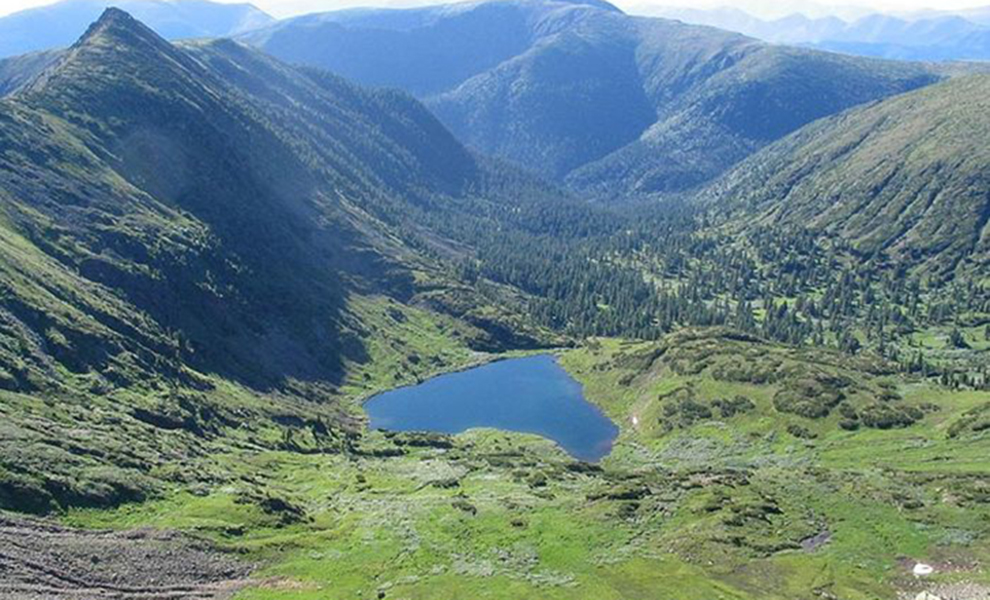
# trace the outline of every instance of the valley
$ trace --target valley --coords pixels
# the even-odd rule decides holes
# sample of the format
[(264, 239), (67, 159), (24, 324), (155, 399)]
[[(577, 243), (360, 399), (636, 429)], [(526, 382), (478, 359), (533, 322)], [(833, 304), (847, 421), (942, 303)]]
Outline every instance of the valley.
[[(70, 46), (0, 60), (0, 543), (0, 596), (26, 600), (167, 599), (305, 600), (360, 599), (980, 600), (990, 596), (990, 297), (987, 281), (989, 83), (981, 65), (885, 61), (772, 45), (727, 32), (628, 15), (606, 2), (497, 0), (417, 9), (339, 11), (274, 22), (240, 5), (217, 10), (219, 30), (174, 42), (122, 9), (106, 9)], [(202, 5), (164, 6), (194, 25)]]
[[(307, 455), (284, 451), (214, 452), (191, 470), (224, 474), (225, 482), (174, 487), (157, 500), (111, 510), (72, 510), (65, 522), (86, 527), (127, 528), (146, 525), (190, 531), (261, 565), (244, 598), (323, 598), (329, 593), (343, 597), (458, 598), (467, 594), (484, 598), (677, 598), (912, 597), (924, 590), (977, 589), (988, 582), (977, 566), (987, 559), (986, 532), (990, 508), (983, 472), (987, 441), (965, 425), (987, 402), (979, 392), (951, 392), (919, 382), (906, 381), (876, 365), (835, 354), (793, 350), (727, 334), (700, 331), (675, 334), (656, 343), (598, 339), (559, 358), (622, 431), (613, 451), (597, 465), (574, 461), (552, 443), (534, 436), (479, 429), (459, 435), (367, 432), (346, 453)], [(836, 392), (847, 398), (826, 414), (809, 419), (787, 408), (782, 399), (814, 385), (826, 406)], [(872, 416), (879, 407), (925, 412), (919, 424), (890, 428)], [(920, 580), (910, 573), (916, 563), (935, 565), (936, 575)], [(853, 409), (859, 414), (856, 429), (843, 424)]]

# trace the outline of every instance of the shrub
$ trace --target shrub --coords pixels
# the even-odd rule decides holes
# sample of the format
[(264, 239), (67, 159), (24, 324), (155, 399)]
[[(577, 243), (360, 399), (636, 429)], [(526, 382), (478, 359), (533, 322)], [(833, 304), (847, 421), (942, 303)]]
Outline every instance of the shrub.
[(43, 486), (40, 482), (26, 476), (10, 473), (0, 468), (0, 509), (36, 514), (46, 514), (57, 509), (58, 505), (53, 497)]
[(962, 333), (959, 329), (955, 328), (950, 332), (949, 339), (949, 347), (957, 349), (970, 349), (970, 346)]
[(986, 403), (975, 408), (969, 410), (955, 422), (950, 427), (948, 432), (949, 438), (954, 438), (965, 433), (978, 433), (983, 431), (990, 430), (990, 403)]
[(874, 403), (863, 408), (860, 412), (862, 422), (868, 427), (879, 429), (887, 429), (907, 427), (913, 424), (923, 416), (918, 409), (910, 410), (881, 403)]
[(775, 394), (773, 401), (775, 409), (781, 412), (794, 414), (808, 418), (815, 419), (827, 417), (834, 408), (845, 399), (845, 395), (839, 387), (843, 384), (837, 380), (826, 378), (804, 379), (791, 382)]
[(859, 420), (847, 419), (842, 419), (839, 423), (840, 428), (849, 431), (855, 431), (860, 428), (860, 424)]
[(681, 400), (679, 407), (679, 411), (684, 418), (691, 421), (709, 419), (713, 416), (711, 409), (707, 406), (691, 399)]
[(843, 402), (838, 406), (838, 410), (841, 416), (848, 420), (858, 420), (859, 418), (858, 412), (856, 410), (852, 405), (847, 402)]
[(697, 421), (710, 419), (713, 415), (711, 407), (694, 399), (694, 393), (688, 388), (681, 388), (659, 398), (663, 401), (662, 410), (668, 430), (676, 426), (688, 427)]
[(796, 438), (809, 440), (817, 437), (817, 435), (808, 429), (798, 424), (789, 424), (787, 428), (788, 433)]
[(756, 408), (754, 402), (745, 396), (738, 395), (731, 399), (717, 399), (712, 402), (712, 405), (717, 408), (722, 418), (731, 418), (737, 414), (746, 413)]

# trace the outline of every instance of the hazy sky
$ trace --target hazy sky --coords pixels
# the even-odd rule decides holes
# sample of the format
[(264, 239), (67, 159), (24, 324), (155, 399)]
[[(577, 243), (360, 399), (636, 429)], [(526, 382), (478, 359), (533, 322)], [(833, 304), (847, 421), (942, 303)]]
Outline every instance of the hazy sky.
[[(789, 2), (777, 0), (613, 0), (614, 3), (624, 8), (647, 4), (690, 6), (726, 6), (733, 5), (759, 13), (761, 7), (772, 7), (774, 12), (784, 12), (783, 6), (792, 5), (796, 10), (803, 5), (816, 5), (819, 10), (832, 4), (840, 4), (844, 6), (865, 6), (893, 11), (905, 11), (933, 7), (944, 10), (990, 5), (990, 0), (846, 0), (836, 3), (825, 0), (820, 2), (797, 0)], [(420, 4), (434, 4), (452, 0), (247, 0), (276, 16), (284, 16), (352, 6), (408, 6)], [(52, 3), (52, 0), (0, 0), (0, 15), (8, 14), (22, 9)], [(244, 2), (245, 0), (215, 0), (229, 3)]]

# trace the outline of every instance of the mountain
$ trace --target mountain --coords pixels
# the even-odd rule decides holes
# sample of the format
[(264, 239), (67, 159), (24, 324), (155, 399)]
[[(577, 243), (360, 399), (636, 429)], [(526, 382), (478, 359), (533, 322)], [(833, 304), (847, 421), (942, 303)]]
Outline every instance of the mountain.
[(984, 61), (990, 58), (990, 28), (972, 23), (960, 17), (951, 16), (915, 21), (909, 21), (888, 17), (867, 18), (852, 24), (838, 36), (813, 43), (807, 43), (809, 47), (864, 56), (872, 56), (902, 60), (945, 61)]
[(817, 17), (811, 17), (799, 12), (777, 16), (771, 19), (760, 18), (739, 8), (727, 6), (707, 9), (678, 6), (650, 6), (637, 7), (635, 14), (646, 16), (677, 20), (689, 24), (708, 26), (739, 33), (762, 40), (774, 43), (798, 45), (829, 38), (842, 32), (848, 27), (848, 22), (832, 15)]
[(808, 229), (826, 238), (847, 240), (863, 258), (874, 258), (902, 270), (916, 270), (938, 281), (960, 274), (985, 274), (990, 258), (990, 194), (990, 156), (985, 141), (990, 132), (990, 76), (976, 75), (946, 82), (813, 123), (743, 162), (702, 197), (733, 226), (743, 229), (758, 224), (794, 229)]
[(488, 283), (484, 296), (455, 276), (450, 262), (472, 257), (472, 247), (445, 234), (458, 229), (481, 241), (484, 229), (511, 231), (509, 218), (529, 219), (528, 201), (566, 208), (567, 199), (528, 178), (482, 162), (460, 145), (421, 104), (402, 92), (364, 90), (327, 73), (294, 69), (230, 40), (172, 45), (121, 10), (111, 9), (47, 69), (0, 102), (0, 458), (0, 507), (44, 512), (61, 506), (113, 504), (138, 497), (161, 482), (148, 474), (165, 458), (199, 452), (223, 430), (250, 446), (306, 448), (338, 447), (359, 421), (340, 400), (419, 378), (472, 357), (475, 351), (541, 344), (514, 304), (522, 294)]
[(763, 21), (771, 21), (795, 15), (806, 17), (810, 19), (822, 19), (832, 17), (849, 21), (873, 14), (876, 10), (866, 5), (852, 4), (821, 3), (802, 0), (783, 2), (767, 0), (738, 0), (731, 3), (718, 3), (702, 2), (696, 4), (697, 9), (683, 3), (667, 5), (660, 3), (650, 3), (644, 2), (626, 5), (628, 13), (649, 16), (659, 16), (680, 11), (687, 13), (741, 13)]
[(834, 16), (813, 18), (797, 13), (769, 20), (760, 19), (736, 8), (698, 9), (679, 7), (651, 7), (643, 9), (643, 14), (680, 20), (687, 23), (711, 26), (740, 33), (773, 43), (795, 45), (855, 55), (892, 59), (930, 61), (937, 60), (984, 60), (990, 57), (990, 27), (979, 20), (979, 11), (963, 11), (959, 14), (941, 13), (901, 16), (876, 13), (846, 21)]
[(0, 97), (13, 92), (30, 81), (54, 62), (61, 56), (62, 51), (55, 50), (40, 51), (3, 59), (0, 59)]
[(399, 87), (418, 95), (463, 142), (485, 153), (504, 158), (588, 192), (613, 196), (680, 192), (705, 183), (757, 149), (814, 120), (859, 104), (926, 85), (939, 78), (930, 67), (877, 61), (769, 45), (736, 34), (664, 20), (630, 17), (609, 4), (545, 0), (529, 1), (501, 0), (410, 9), (345, 11), (291, 19), (245, 35), (243, 39), (284, 60), (323, 67), (369, 85)]
[(50, 5), (26, 10), (0, 18), (0, 57), (20, 55), (32, 52), (66, 47), (73, 43), (87, 26), (98, 18), (105, 9), (112, 6), (126, 11), (145, 23), (161, 35), (169, 39), (228, 36), (270, 24), (275, 19), (249, 4), (226, 4), (200, 0), (63, 0)]
[[(701, 216), (687, 200), (612, 206), (583, 201), (528, 173), (466, 149), (420, 102), (403, 91), (365, 89), (314, 67), (293, 67), (232, 40), (168, 42), (122, 11), (110, 9), (68, 50), (4, 62), (9, 91), (0, 101), (0, 592), (2, 598), (403, 598), (709, 599), (986, 597), (990, 551), (990, 405), (986, 353), (990, 348), (990, 291), (983, 276), (931, 286), (912, 270), (881, 270), (863, 256), (880, 233), (893, 238), (890, 258), (934, 272), (969, 246), (986, 217), (986, 79), (955, 79), (814, 122), (748, 159)], [(487, 380), (504, 398), (487, 408), (583, 426), (557, 402), (564, 393), (619, 429), (607, 456), (594, 465), (578, 460), (542, 436), (482, 427), (455, 434), (371, 429), (361, 404), (373, 395), (444, 373), (553, 346), (552, 378), (533, 375), (526, 357), (497, 371), (533, 386), (530, 394)], [(710, 102), (694, 117), (741, 135), (780, 134), (801, 124), (748, 103), (808, 102), (807, 92), (835, 88), (848, 100), (876, 77), (858, 61), (788, 49), (772, 72), (733, 65), (766, 65), (762, 44), (720, 33), (741, 46), (652, 65), (655, 73), (669, 65), (691, 97)], [(611, 75), (626, 50), (568, 29), (520, 67), (552, 102), (634, 95)], [(558, 52), (586, 47), (601, 88), (583, 85)], [(729, 75), (779, 83), (773, 94), (743, 93)], [(696, 47), (677, 35), (656, 56), (675, 57)], [(817, 60), (834, 61), (831, 82), (815, 80)], [(462, 373), (460, 392), (470, 396), (477, 373)], [(656, 87), (645, 97), (677, 96), (679, 87)], [(981, 239), (954, 271), (982, 254)], [(800, 196), (805, 177), (821, 183)]]
[(954, 14), (957, 14), (970, 21), (986, 27), (990, 27), (990, 6), (984, 6), (954, 11)]

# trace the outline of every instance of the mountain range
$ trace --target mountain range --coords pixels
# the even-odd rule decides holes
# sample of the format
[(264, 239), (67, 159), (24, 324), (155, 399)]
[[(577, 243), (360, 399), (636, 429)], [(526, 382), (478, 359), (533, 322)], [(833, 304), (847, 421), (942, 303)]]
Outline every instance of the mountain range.
[(603, 2), (527, 1), (506, 0), (402, 10), (352, 10), (289, 19), (244, 35), (242, 39), (283, 60), (326, 68), (366, 85), (398, 87), (417, 95), (460, 140), (476, 150), (512, 161), (584, 192), (617, 196), (680, 193), (706, 183), (759, 148), (812, 121), (856, 105), (933, 83), (941, 76), (938, 68), (917, 64), (880, 61), (770, 45), (737, 34), (665, 20), (632, 17)]
[(679, 20), (688, 23), (710, 26), (737, 32), (773, 43), (794, 45), (854, 55), (906, 60), (932, 61), (957, 60), (985, 60), (990, 58), (990, 24), (986, 17), (986, 10), (972, 9), (967, 11), (945, 12), (928, 11), (903, 15), (874, 13), (847, 20), (834, 16), (811, 17), (798, 13), (763, 20), (734, 7), (703, 9), (680, 7), (645, 6), (638, 10), (639, 14)]
[[(534, 172), (595, 200), (679, 194), (690, 204), (715, 208), (719, 221), (813, 230), (846, 240), (864, 254), (919, 265), (943, 277), (982, 264), (981, 183), (979, 80), (959, 67), (880, 61), (768, 45), (743, 36), (666, 20), (629, 17), (608, 4), (507, 0), (419, 9), (344, 11), (289, 20), (243, 36), (242, 40), (294, 62), (318, 63), (371, 85), (406, 87), (427, 105), (402, 92), (366, 90), (312, 67), (290, 67), (240, 42), (224, 40), (171, 44), (121, 11), (110, 11), (69, 50), (35, 53), (0, 61), (0, 85), (16, 126), (7, 127), (6, 180), (11, 232), (26, 233), (40, 251), (119, 297), (77, 305), (83, 314), (121, 301), (121, 314), (142, 315), (144, 348), (160, 348), (146, 358), (270, 384), (293, 379), (332, 381), (341, 378), (356, 327), (346, 308), (351, 294), (384, 294), (404, 303), (420, 296), (423, 277), (472, 300), (441, 294), (433, 308), (463, 317), (484, 300), (450, 276), (450, 263), (488, 252), (488, 276), (525, 294), (547, 294), (505, 243), (512, 232), (566, 245), (553, 251), (577, 261), (585, 250), (567, 246), (573, 221), (592, 217), (565, 192), (526, 173)], [(527, 327), (500, 324), (503, 315), (470, 320), (479, 344), (495, 347)], [(10, 315), (16, 337), (44, 314), (27, 288), (16, 293), (26, 313)], [(951, 169), (939, 163), (945, 153), (915, 151), (907, 131), (969, 159)], [(37, 358), (9, 374), (14, 389), (43, 379)], [(529, 210), (556, 212), (541, 230), (520, 217)], [(964, 212), (974, 217), (967, 232), (943, 223)], [(626, 218), (610, 216), (594, 236), (608, 236)], [(97, 352), (87, 369), (120, 353), (119, 348)], [(271, 302), (280, 292), (297, 289), (291, 306)], [(107, 199), (95, 190), (120, 188), (116, 178), (130, 186)], [(61, 164), (92, 164), (84, 178)], [(64, 206), (53, 201), (56, 187), (71, 200)], [(864, 140), (863, 157), (851, 150), (852, 139)], [(78, 196), (101, 200), (80, 210)], [(179, 299), (197, 297), (192, 314)], [(918, 204), (921, 192), (943, 200)], [(937, 190), (931, 172), (946, 174)], [(481, 157), (488, 152), (518, 167)], [(169, 239), (148, 251), (151, 238)], [(491, 236), (493, 217), (504, 230)], [(196, 275), (178, 264), (201, 265)], [(246, 273), (266, 273), (261, 284)], [(268, 358), (285, 355), (283, 368)], [(64, 155), (72, 160), (36, 159)]]
[[(292, 19), (230, 40), (187, 41), (174, 46), (122, 11), (110, 10), (69, 50), (35, 53), (0, 61), (0, 91), (7, 93), (3, 192), (11, 240), (23, 237), (46, 267), (22, 274), (25, 287), (11, 286), (10, 348), (39, 346), (28, 361), (11, 354), (8, 378), (13, 389), (36, 387), (52, 358), (38, 337), (52, 321), (38, 300), (43, 281), (76, 281), (94, 297), (72, 296), (69, 283), (55, 296), (81, 314), (115, 326), (91, 339), (68, 320), (59, 324), (95, 350), (77, 368), (104, 370), (114, 356), (142, 356), (135, 348), (103, 344), (142, 340), (143, 363), (204, 370), (265, 387), (293, 380), (340, 382), (346, 364), (360, 359), (359, 320), (348, 307), (350, 297), (381, 293), (401, 303), (418, 302), (432, 288), (430, 307), (471, 326), (477, 347), (540, 343), (541, 336), (505, 296), (552, 298), (560, 311), (575, 299), (546, 278), (552, 265), (524, 260), (519, 249), (551, 253), (576, 271), (626, 223), (627, 216), (592, 212), (558, 185), (595, 200), (679, 195), (688, 207), (700, 206), (729, 228), (782, 227), (846, 241), (862, 254), (946, 278), (983, 269), (983, 154), (980, 149), (983, 80), (964, 67), (881, 61), (769, 45), (736, 34), (664, 20), (630, 17), (604, 2), (502, 1), (404, 10), (353, 10)], [(483, 298), (471, 286), (477, 268), (503, 287), (501, 299)], [(617, 293), (588, 281), (579, 320), (595, 312), (595, 295)], [(410, 92), (362, 89), (319, 68), (328, 67), (371, 86), (406, 87)], [(286, 61), (319, 63), (322, 67), (290, 67), (250, 46), (277, 53)], [(452, 276), (451, 263), (469, 263), (467, 280)], [(622, 284), (631, 295), (645, 293), (634, 276)], [(95, 316), (115, 305), (113, 320)], [(290, 290), (292, 305), (276, 299)], [(614, 315), (599, 315), (618, 330)]]

